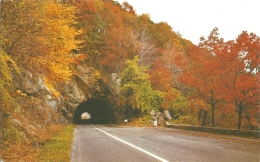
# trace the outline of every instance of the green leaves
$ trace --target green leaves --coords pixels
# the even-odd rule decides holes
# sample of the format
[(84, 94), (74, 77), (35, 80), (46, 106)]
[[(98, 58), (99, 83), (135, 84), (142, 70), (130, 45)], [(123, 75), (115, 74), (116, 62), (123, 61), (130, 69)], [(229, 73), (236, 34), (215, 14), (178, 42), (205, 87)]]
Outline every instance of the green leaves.
[(161, 99), (161, 93), (158, 91), (154, 91), (151, 87), (151, 83), (149, 80), (149, 75), (145, 73), (146, 69), (146, 67), (140, 66), (138, 64), (138, 56), (135, 56), (133, 60), (127, 60), (126, 63), (126, 67), (122, 73), (121, 76), (122, 76), (122, 80), (121, 95), (124, 96), (125, 104), (126, 106), (130, 106), (133, 110), (137, 109), (141, 111), (141, 115), (142, 114), (146, 113), (153, 109), (158, 109), (160, 105)]

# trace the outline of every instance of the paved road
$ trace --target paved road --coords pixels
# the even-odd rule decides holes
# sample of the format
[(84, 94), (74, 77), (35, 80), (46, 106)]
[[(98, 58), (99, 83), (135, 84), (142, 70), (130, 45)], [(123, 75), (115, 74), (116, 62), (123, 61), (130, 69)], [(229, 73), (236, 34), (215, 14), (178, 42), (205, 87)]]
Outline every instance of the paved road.
[(157, 161), (184, 162), (259, 162), (260, 154), (259, 145), (260, 143), (258, 139), (243, 138), (228, 136), (180, 130), (171, 128), (157, 127), (120, 127), (101, 125), (78, 125), (75, 130), (73, 144), (71, 150), (71, 162), (153, 162)]

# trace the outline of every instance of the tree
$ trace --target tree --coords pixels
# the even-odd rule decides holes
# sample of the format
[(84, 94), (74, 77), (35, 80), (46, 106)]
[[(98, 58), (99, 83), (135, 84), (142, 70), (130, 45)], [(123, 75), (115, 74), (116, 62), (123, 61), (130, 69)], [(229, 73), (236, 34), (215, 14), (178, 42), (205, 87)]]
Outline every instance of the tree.
[(260, 58), (259, 60), (260, 52), (260, 38), (253, 33), (249, 34), (244, 30), (237, 38), (235, 41), (228, 42), (230, 52), (226, 53), (223, 58), (221, 64), (220, 62), (221, 71), (223, 71), (224, 84), (225, 88), (226, 99), (231, 102), (236, 106), (238, 115), (238, 124), (237, 126), (240, 130), (242, 123), (242, 116), (246, 111), (251, 113), (256, 112), (255, 107), (259, 105), (260, 99), (259, 76), (259, 72)]
[(180, 85), (179, 84), (178, 79), (180, 75), (182, 70), (180, 66), (179, 65), (185, 64), (186, 60), (186, 56), (184, 54), (182, 45), (180, 43), (181, 40), (177, 39), (173, 41), (175, 42), (170, 41), (166, 43), (165, 44), (162, 51), (162, 59), (163, 59), (165, 63), (163, 64), (166, 68), (170, 70), (172, 84), (176, 87)]
[[(218, 29), (214, 28), (207, 40), (202, 38), (198, 48), (196, 47), (192, 47), (188, 56), (190, 63), (184, 71), (181, 78), (182, 82), (196, 89), (198, 96), (196, 97), (202, 99), (211, 106), (212, 120), (212, 126), (214, 126), (214, 117), (216, 105), (220, 103), (234, 104), (237, 109), (238, 117), (238, 129), (241, 129), (242, 116), (243, 112), (247, 111), (247, 117), (249, 112), (253, 112), (248, 109), (255, 109), (255, 105), (259, 105), (259, 83), (258, 79), (259, 75), (259, 54), (260, 48), (259, 37), (252, 33), (250, 35), (245, 32), (239, 35), (235, 41), (224, 42), (223, 39), (218, 39)], [(226, 106), (225, 113), (229, 112), (234, 106)]]
[[(14, 110), (17, 100), (12, 98), (17, 94), (22, 95), (27, 95), (18, 90), (15, 93), (13, 83), (19, 81), (12, 78), (20, 78), (16, 74), (20, 75), (19, 68), (25, 68), (31, 71), (35, 76), (38, 75), (53, 83), (68, 81), (72, 77), (73, 63), (77, 60), (79, 55), (74, 55), (71, 50), (78, 49), (78, 44), (82, 41), (78, 41), (74, 38), (81, 32), (74, 29), (76, 8), (73, 7), (55, 0), (36, 1), (18, 0), (13, 1), (3, 0), (0, 3), (0, 15), (1, 19), (0, 28), (0, 82), (0, 133), (0, 141), (5, 141), (6, 148), (9, 148), (9, 142), (16, 142), (11, 138), (2, 139), (6, 133), (10, 131), (16, 135), (13, 137), (17, 137), (22, 133), (15, 129), (9, 129), (9, 122), (14, 116)], [(22, 105), (24, 110), (28, 110), (25, 105)], [(35, 116), (30, 116), (28, 120), (29, 121)], [(21, 114), (15, 117), (25, 117)]]
[(161, 59), (157, 59), (152, 65), (150, 69), (149, 70), (150, 80), (152, 84), (152, 88), (156, 90), (163, 91), (161, 92), (166, 92), (170, 90), (173, 86), (173, 83), (171, 77), (171, 73), (170, 69), (165, 66), (165, 61)]
[(161, 92), (162, 92), (162, 101), (160, 107), (166, 110), (172, 108), (172, 105), (176, 98), (176, 91), (178, 91), (173, 88), (172, 76), (171, 72), (169, 68), (165, 66), (165, 61), (161, 59), (157, 59), (152, 66), (152, 67), (149, 71), (150, 77), (151, 75), (150, 80), (152, 84), (152, 88)]
[(103, 12), (103, 18), (106, 19), (106, 33), (104, 39), (104, 46), (102, 50), (101, 62), (103, 71), (121, 73), (124, 68), (126, 59), (132, 59), (136, 54), (134, 50), (134, 41), (135, 37), (134, 30), (132, 24), (133, 19), (135, 19), (135, 14), (132, 7), (128, 3), (124, 3), (122, 8), (119, 3), (115, 3), (107, 2), (106, 8)]
[(75, 19), (76, 9), (74, 7), (51, 0), (47, 1), (43, 1), (42, 8), (36, 15), (40, 17), (39, 21), (39, 25), (42, 29), (37, 36), (37, 42), (41, 45), (40, 48), (36, 47), (35, 50), (44, 55), (44, 57), (38, 57), (37, 60), (41, 66), (46, 68), (45, 76), (51, 80), (55, 80), (64, 81), (70, 80), (72, 73), (71, 66), (76, 58), (76, 55), (72, 53), (72, 50), (76, 50), (80, 47), (78, 46), (82, 41), (77, 40), (74, 38), (82, 32), (79, 31), (72, 25), (76, 23)]
[(158, 109), (160, 105), (161, 100), (161, 96), (159, 91), (152, 90), (151, 86), (151, 82), (149, 80), (149, 75), (145, 73), (146, 69), (146, 67), (140, 66), (138, 64), (138, 60), (139, 60), (138, 56), (135, 56), (133, 60), (127, 60), (126, 62), (126, 66), (124, 70), (121, 75), (121, 85), (122, 85), (121, 89), (121, 93), (120, 93), (123, 97), (120, 99), (124, 101), (125, 108), (126, 107), (128, 107), (133, 111), (137, 110), (137, 114), (140, 115), (145, 115), (143, 114), (148, 113), (153, 109)]
[(161, 22), (156, 24), (155, 24), (150, 28), (150, 32), (152, 36), (156, 41), (156, 42), (159, 47), (163, 47), (167, 42), (171, 41), (174, 42), (172, 41), (178, 37), (178, 35), (174, 32), (173, 32), (171, 27), (165, 22)]
[(132, 6), (127, 2), (123, 2), (123, 6), (126, 11), (130, 13), (135, 15), (135, 11), (134, 11)]
[(5, 41), (3, 44), (3, 50), (7, 52), (18, 65), (22, 65), (33, 73), (37, 73), (53, 82), (60, 81), (66, 81), (70, 79), (72, 75), (72, 66), (79, 55), (72, 54), (72, 51), (78, 48), (81, 41), (76, 40), (75, 37), (81, 33), (72, 26), (77, 22), (75, 20), (76, 8), (64, 3), (53, 0), (37, 1), (29, 1), (22, 0), (18, 1), (6, 1), (2, 2), (2, 8), (1, 12), (2, 16), (2, 29), (5, 29), (2, 37), (5, 37)]
[(173, 114), (174, 113), (176, 118), (178, 118), (180, 114), (184, 115), (184, 109), (187, 107), (184, 105), (187, 105), (187, 101), (180, 91), (175, 88), (179, 85), (178, 84), (177, 80), (180, 74), (181, 70), (177, 65), (176, 62), (183, 62), (181, 61), (186, 59), (185, 58), (182, 51), (182, 47), (179, 43), (179, 39), (173, 37), (169, 42), (165, 42), (163, 46), (160, 51), (161, 53), (152, 61), (154, 61), (149, 70), (149, 73), (151, 77), (150, 79), (152, 83), (152, 87), (154, 90), (158, 90), (162, 92), (163, 96), (161, 107), (162, 108), (166, 110), (170, 110)]
[(102, 48), (104, 45), (104, 41), (103, 41), (105, 34), (106, 28), (107, 22), (106, 24), (106, 19), (103, 15), (103, 11), (105, 6), (103, 1), (102, 0), (80, 1), (70, 0), (66, 0), (69, 1), (67, 2), (77, 7), (78, 12), (76, 14), (76, 18), (77, 24), (74, 25), (78, 28), (77, 29), (82, 29), (82, 33), (78, 36), (77, 37), (82, 40), (84, 41), (80, 46), (82, 47), (76, 52), (80, 53), (84, 53), (86, 55), (86, 59), (84, 60), (84, 64), (99, 69), (101, 68), (100, 63), (99, 65), (101, 54), (102, 56)]
[(208, 113), (211, 107), (203, 100), (191, 98), (189, 101), (190, 112), (188, 112), (192, 115), (197, 116), (197, 120), (199, 125), (204, 126), (206, 125), (207, 121)]
[(122, 25), (123, 26), (115, 26), (111, 27), (109, 31), (107, 31), (107, 33), (104, 39), (105, 46), (103, 47), (102, 51), (104, 55), (101, 58), (101, 63), (103, 67), (104, 71), (108, 72), (109, 73), (115, 72), (116, 73), (121, 73), (124, 67), (125, 60), (127, 59), (131, 59), (133, 58), (135, 54), (134, 50), (133, 37), (133, 31), (130, 27), (126, 27)]
[[(31, 54), (30, 50), (27, 50), (28, 43), (32, 46), (35, 40), (32, 36), (34, 34), (39, 30), (39, 28), (37, 24), (37, 19), (33, 18), (34, 12), (37, 8), (37, 4), (33, 2), (31, 3), (26, 2), (28, 1), (24, 1), (20, 0), (22, 1), (1, 1), (1, 31), (2, 37), (0, 38), (4, 41), (1, 42), (1, 46), (5, 52), (9, 55), (13, 57), (21, 55), (24, 53), (28, 54), (27, 55)], [(22, 61), (23, 59), (12, 58), (16, 60)]]
[(136, 35), (136, 40), (133, 41), (137, 42), (135, 44), (135, 48), (138, 52), (139, 58), (139, 64), (143, 66), (147, 66), (154, 62), (154, 58), (155, 60), (154, 55), (156, 51), (156, 45), (154, 41), (148, 33), (146, 28), (142, 28), (144, 29), (139, 29), (141, 30), (140, 32), (138, 31)]
[(195, 89), (197, 95), (196, 97), (201, 99), (211, 106), (211, 111), (212, 127), (216, 126), (215, 125), (215, 110), (216, 106), (223, 98), (223, 92), (220, 87), (221, 77), (222, 74), (219, 65), (218, 59), (216, 59), (220, 53), (225, 53), (227, 49), (224, 48), (224, 44), (223, 39), (218, 38), (219, 33), (217, 28), (214, 28), (207, 40), (202, 37), (200, 42), (199, 47), (193, 46), (190, 47), (190, 52), (188, 57), (189, 61), (187, 66), (182, 68), (184, 69), (180, 78), (181, 82)]
[(170, 90), (165, 93), (164, 92), (163, 99), (161, 106), (164, 109), (166, 109), (170, 111), (174, 119), (178, 119), (181, 116), (185, 116), (187, 114), (188, 102), (187, 98), (178, 90), (174, 88), (171, 88)]

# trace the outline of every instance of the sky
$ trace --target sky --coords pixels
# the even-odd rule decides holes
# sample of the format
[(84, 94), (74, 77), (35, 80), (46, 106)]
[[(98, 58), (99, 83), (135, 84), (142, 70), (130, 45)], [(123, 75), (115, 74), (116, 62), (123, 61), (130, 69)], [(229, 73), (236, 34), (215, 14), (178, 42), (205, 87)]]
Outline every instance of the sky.
[(115, 0), (122, 4), (125, 1), (129, 3), (134, 9), (137, 14), (140, 15), (144, 13), (150, 15), (151, 20), (155, 23), (163, 22), (167, 22), (171, 26), (173, 31), (181, 34), (183, 38), (191, 41), (197, 45), (200, 40), (201, 35), (206, 38), (208, 37), (213, 28), (218, 27), (219, 31), (219, 37), (224, 39), (224, 41), (233, 40), (240, 34), (245, 30), (249, 33), (253, 32), (258, 36), (260, 36), (260, 0)]

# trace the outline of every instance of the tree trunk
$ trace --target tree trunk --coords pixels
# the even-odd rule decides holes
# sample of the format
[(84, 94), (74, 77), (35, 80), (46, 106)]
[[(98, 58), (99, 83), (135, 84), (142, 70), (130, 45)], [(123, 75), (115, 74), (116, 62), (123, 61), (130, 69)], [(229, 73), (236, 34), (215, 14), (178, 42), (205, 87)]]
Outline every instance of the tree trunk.
[(214, 118), (214, 111), (215, 109), (214, 104), (210, 105), (212, 106), (212, 127), (215, 127)]
[(202, 113), (203, 109), (200, 109), (198, 113), (198, 122), (199, 122), (202, 115)]
[(242, 113), (243, 107), (242, 106), (238, 106), (238, 129), (242, 128), (241, 127), (242, 119)]
[(205, 126), (206, 122), (207, 115), (207, 111), (205, 110), (203, 110), (203, 114), (204, 112), (203, 117), (202, 126)]

